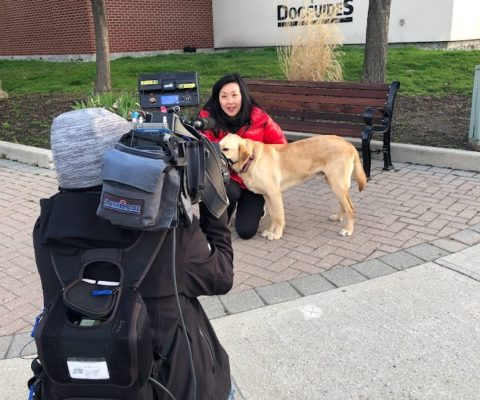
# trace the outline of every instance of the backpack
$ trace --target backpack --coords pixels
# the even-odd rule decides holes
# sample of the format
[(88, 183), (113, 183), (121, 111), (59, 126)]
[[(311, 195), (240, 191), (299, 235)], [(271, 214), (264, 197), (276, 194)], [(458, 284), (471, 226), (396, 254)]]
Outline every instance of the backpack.
[[(50, 252), (55, 271), (64, 288), (63, 292), (47, 307), (34, 330), (34, 335), (39, 357), (31, 363), (34, 376), (29, 382), (30, 398), (37, 400), (145, 400), (151, 391), (146, 384), (154, 367), (150, 321), (145, 304), (138, 290), (139, 285), (150, 267), (165, 239), (168, 230), (159, 230), (151, 232), (143, 231), (133, 245), (125, 249), (107, 248), (89, 249), (67, 254)], [(99, 281), (88, 278), (92, 268), (109, 271), (110, 281)]]

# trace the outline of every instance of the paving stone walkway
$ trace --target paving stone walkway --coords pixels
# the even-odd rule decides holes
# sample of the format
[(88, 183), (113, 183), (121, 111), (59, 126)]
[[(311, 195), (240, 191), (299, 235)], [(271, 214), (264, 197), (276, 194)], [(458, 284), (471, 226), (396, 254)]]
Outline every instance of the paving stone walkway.
[[(246, 242), (232, 232), (235, 255), (235, 277), (233, 290), (228, 295), (201, 299), (209, 315), (213, 318), (280, 302), (391, 273), (454, 253), (480, 242), (480, 174), (475, 172), (400, 163), (395, 163), (396, 171), (383, 171), (381, 162), (374, 160), (371, 179), (365, 191), (358, 193), (355, 182), (351, 191), (356, 210), (356, 228), (353, 236), (346, 238), (339, 236), (340, 225), (327, 219), (337, 208), (336, 200), (322, 178), (314, 178), (284, 193), (286, 228), (283, 238), (277, 241), (268, 241), (258, 234)], [(0, 160), (0, 280), (0, 359), (14, 357), (27, 339), (33, 322), (42, 307), (41, 287), (35, 265), (31, 239), (31, 232), (39, 209), (38, 200), (56, 193), (57, 187), (55, 172), (7, 160)], [(268, 227), (269, 219), (268, 214), (261, 222), (260, 231)]]

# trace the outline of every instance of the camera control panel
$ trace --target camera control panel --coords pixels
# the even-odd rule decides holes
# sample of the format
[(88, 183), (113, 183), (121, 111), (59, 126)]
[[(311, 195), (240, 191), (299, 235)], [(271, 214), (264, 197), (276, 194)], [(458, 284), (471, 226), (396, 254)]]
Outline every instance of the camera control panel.
[(199, 104), (198, 80), (196, 72), (159, 72), (159, 73), (140, 75), (138, 78), (138, 86), (140, 101), (140, 107), (146, 111), (158, 109), (162, 107), (172, 107), (177, 106), (182, 107), (195, 106)]

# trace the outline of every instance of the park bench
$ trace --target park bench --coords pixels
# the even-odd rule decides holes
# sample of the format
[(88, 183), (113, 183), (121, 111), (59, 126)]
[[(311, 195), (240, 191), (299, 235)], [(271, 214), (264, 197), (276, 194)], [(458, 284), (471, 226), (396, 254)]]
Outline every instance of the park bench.
[[(362, 156), (365, 173), (370, 178), (371, 158), (371, 152), (383, 152), (384, 170), (393, 168), (390, 149), (390, 137), (392, 118), (395, 99), (400, 84), (397, 80), (389, 84), (377, 84), (346, 82), (323, 82), (247, 79), (246, 81), (251, 95), (269, 114), (280, 126), (285, 132), (288, 141), (293, 141), (317, 134), (328, 134), (361, 139), (361, 147), (357, 148)], [(383, 146), (379, 149), (370, 149), (370, 142), (374, 134), (383, 135)]]

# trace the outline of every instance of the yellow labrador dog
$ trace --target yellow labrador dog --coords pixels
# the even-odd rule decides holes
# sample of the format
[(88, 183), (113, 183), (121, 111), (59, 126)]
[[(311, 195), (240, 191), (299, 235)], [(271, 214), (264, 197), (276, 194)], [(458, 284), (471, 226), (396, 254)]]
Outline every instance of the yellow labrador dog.
[(287, 189), (306, 180), (315, 174), (323, 173), (329, 185), (340, 203), (340, 209), (338, 213), (331, 216), (330, 221), (341, 221), (346, 217), (346, 225), (339, 233), (343, 236), (352, 236), (354, 225), (354, 206), (349, 195), (351, 177), (353, 172), (360, 191), (365, 188), (367, 181), (357, 150), (351, 143), (340, 137), (332, 135), (321, 135), (287, 144), (269, 144), (242, 138), (234, 134), (228, 134), (220, 142), (220, 149), (229, 161), (231, 168), (238, 173), (249, 190), (264, 195), (271, 220), (271, 227), (263, 232), (262, 236), (272, 240), (281, 238), (285, 225), (282, 192)]

